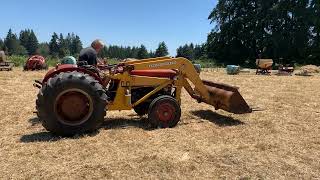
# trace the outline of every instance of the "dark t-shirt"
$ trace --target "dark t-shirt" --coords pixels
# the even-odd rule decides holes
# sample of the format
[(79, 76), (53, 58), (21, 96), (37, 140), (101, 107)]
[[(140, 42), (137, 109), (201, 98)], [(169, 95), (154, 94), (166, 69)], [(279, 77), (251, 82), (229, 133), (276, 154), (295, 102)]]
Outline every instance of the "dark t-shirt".
[(96, 65), (97, 63), (97, 52), (91, 47), (87, 47), (89, 48), (85, 48), (80, 51), (79, 57), (79, 61), (85, 61), (89, 64), (87, 65)]

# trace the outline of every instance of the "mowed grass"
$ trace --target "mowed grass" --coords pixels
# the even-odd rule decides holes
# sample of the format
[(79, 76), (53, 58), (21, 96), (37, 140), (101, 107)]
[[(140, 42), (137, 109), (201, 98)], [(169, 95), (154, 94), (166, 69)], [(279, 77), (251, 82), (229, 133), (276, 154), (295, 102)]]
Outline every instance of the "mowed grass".
[(35, 108), (35, 101), (38, 91), (32, 85), (34, 79), (41, 79), (46, 72), (23, 72), (19, 67), (10, 72), (0, 72), (0, 175), (1, 179), (127, 179), (316, 179), (320, 178), (320, 76), (304, 77), (292, 76), (288, 77), (270, 76), (257, 76), (253, 74), (243, 74), (235, 76), (227, 76), (224, 71), (203, 72), (201, 76), (205, 79), (240, 86), (240, 91), (249, 104), (261, 110), (248, 115), (234, 115), (220, 110), (216, 111), (211, 106), (204, 104), (199, 104), (183, 91), (182, 114), (181, 121), (176, 128), (151, 130), (147, 128), (146, 117), (140, 119), (133, 111), (115, 112), (108, 112), (104, 123), (98, 132), (92, 134), (70, 138), (61, 138), (53, 136), (43, 128), (33, 112)]

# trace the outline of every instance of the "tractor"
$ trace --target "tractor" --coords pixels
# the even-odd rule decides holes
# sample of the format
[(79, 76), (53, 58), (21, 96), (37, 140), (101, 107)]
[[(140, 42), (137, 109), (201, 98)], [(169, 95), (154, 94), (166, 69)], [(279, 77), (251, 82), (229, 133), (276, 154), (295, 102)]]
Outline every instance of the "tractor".
[(23, 68), (26, 71), (32, 70), (30, 71), (39, 70), (45, 70), (43, 69), (47, 70), (48, 69), (48, 65), (45, 62), (45, 58), (39, 55), (34, 55), (27, 59), (27, 60)]
[(222, 109), (231, 113), (240, 114), (249, 113), (253, 111), (240, 94), (237, 87), (222, 84), (200, 79), (199, 75), (200, 71), (188, 59), (182, 58), (161, 57), (139, 60), (126, 61), (111, 65), (100, 65), (94, 66), (79, 62), (77, 65), (71, 64), (65, 64), (59, 65), (47, 72), (43, 79), (35, 82), (34, 86), (39, 88), (40, 90), (37, 96), (36, 104), (37, 114), (45, 129), (56, 135), (63, 136), (71, 136), (96, 130), (103, 122), (107, 111), (133, 110), (140, 116), (147, 115), (149, 124), (155, 128), (171, 128), (176, 126), (180, 120), (181, 114), (181, 93), (183, 88), (187, 91), (189, 95), (200, 103), (203, 102), (211, 105), (218, 109)]

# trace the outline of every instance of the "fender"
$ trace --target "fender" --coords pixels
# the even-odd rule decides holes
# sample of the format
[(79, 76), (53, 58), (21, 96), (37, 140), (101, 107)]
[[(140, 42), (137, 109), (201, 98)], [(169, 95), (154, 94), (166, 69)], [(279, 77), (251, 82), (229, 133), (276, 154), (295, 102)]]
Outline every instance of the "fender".
[(96, 74), (92, 72), (87, 70), (88, 69), (78, 67), (77, 65), (71, 64), (64, 64), (62, 65), (58, 65), (54, 68), (48, 71), (43, 80), (42, 83), (43, 84), (47, 83), (48, 80), (52, 77), (53, 77), (58, 74), (62, 72), (74, 71), (81, 72), (87, 74), (91, 76), (98, 81), (99, 81), (100, 84), (103, 84), (102, 79)]

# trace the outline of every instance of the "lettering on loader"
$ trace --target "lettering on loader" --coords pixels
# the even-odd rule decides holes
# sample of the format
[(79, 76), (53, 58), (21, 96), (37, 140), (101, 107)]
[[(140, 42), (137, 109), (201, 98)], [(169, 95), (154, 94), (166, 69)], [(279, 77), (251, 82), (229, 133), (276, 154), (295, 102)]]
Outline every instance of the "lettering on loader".
[(148, 67), (153, 68), (164, 66), (174, 65), (178, 63), (176, 61), (172, 61), (170, 62), (166, 62), (162, 63), (154, 64), (149, 65)]

